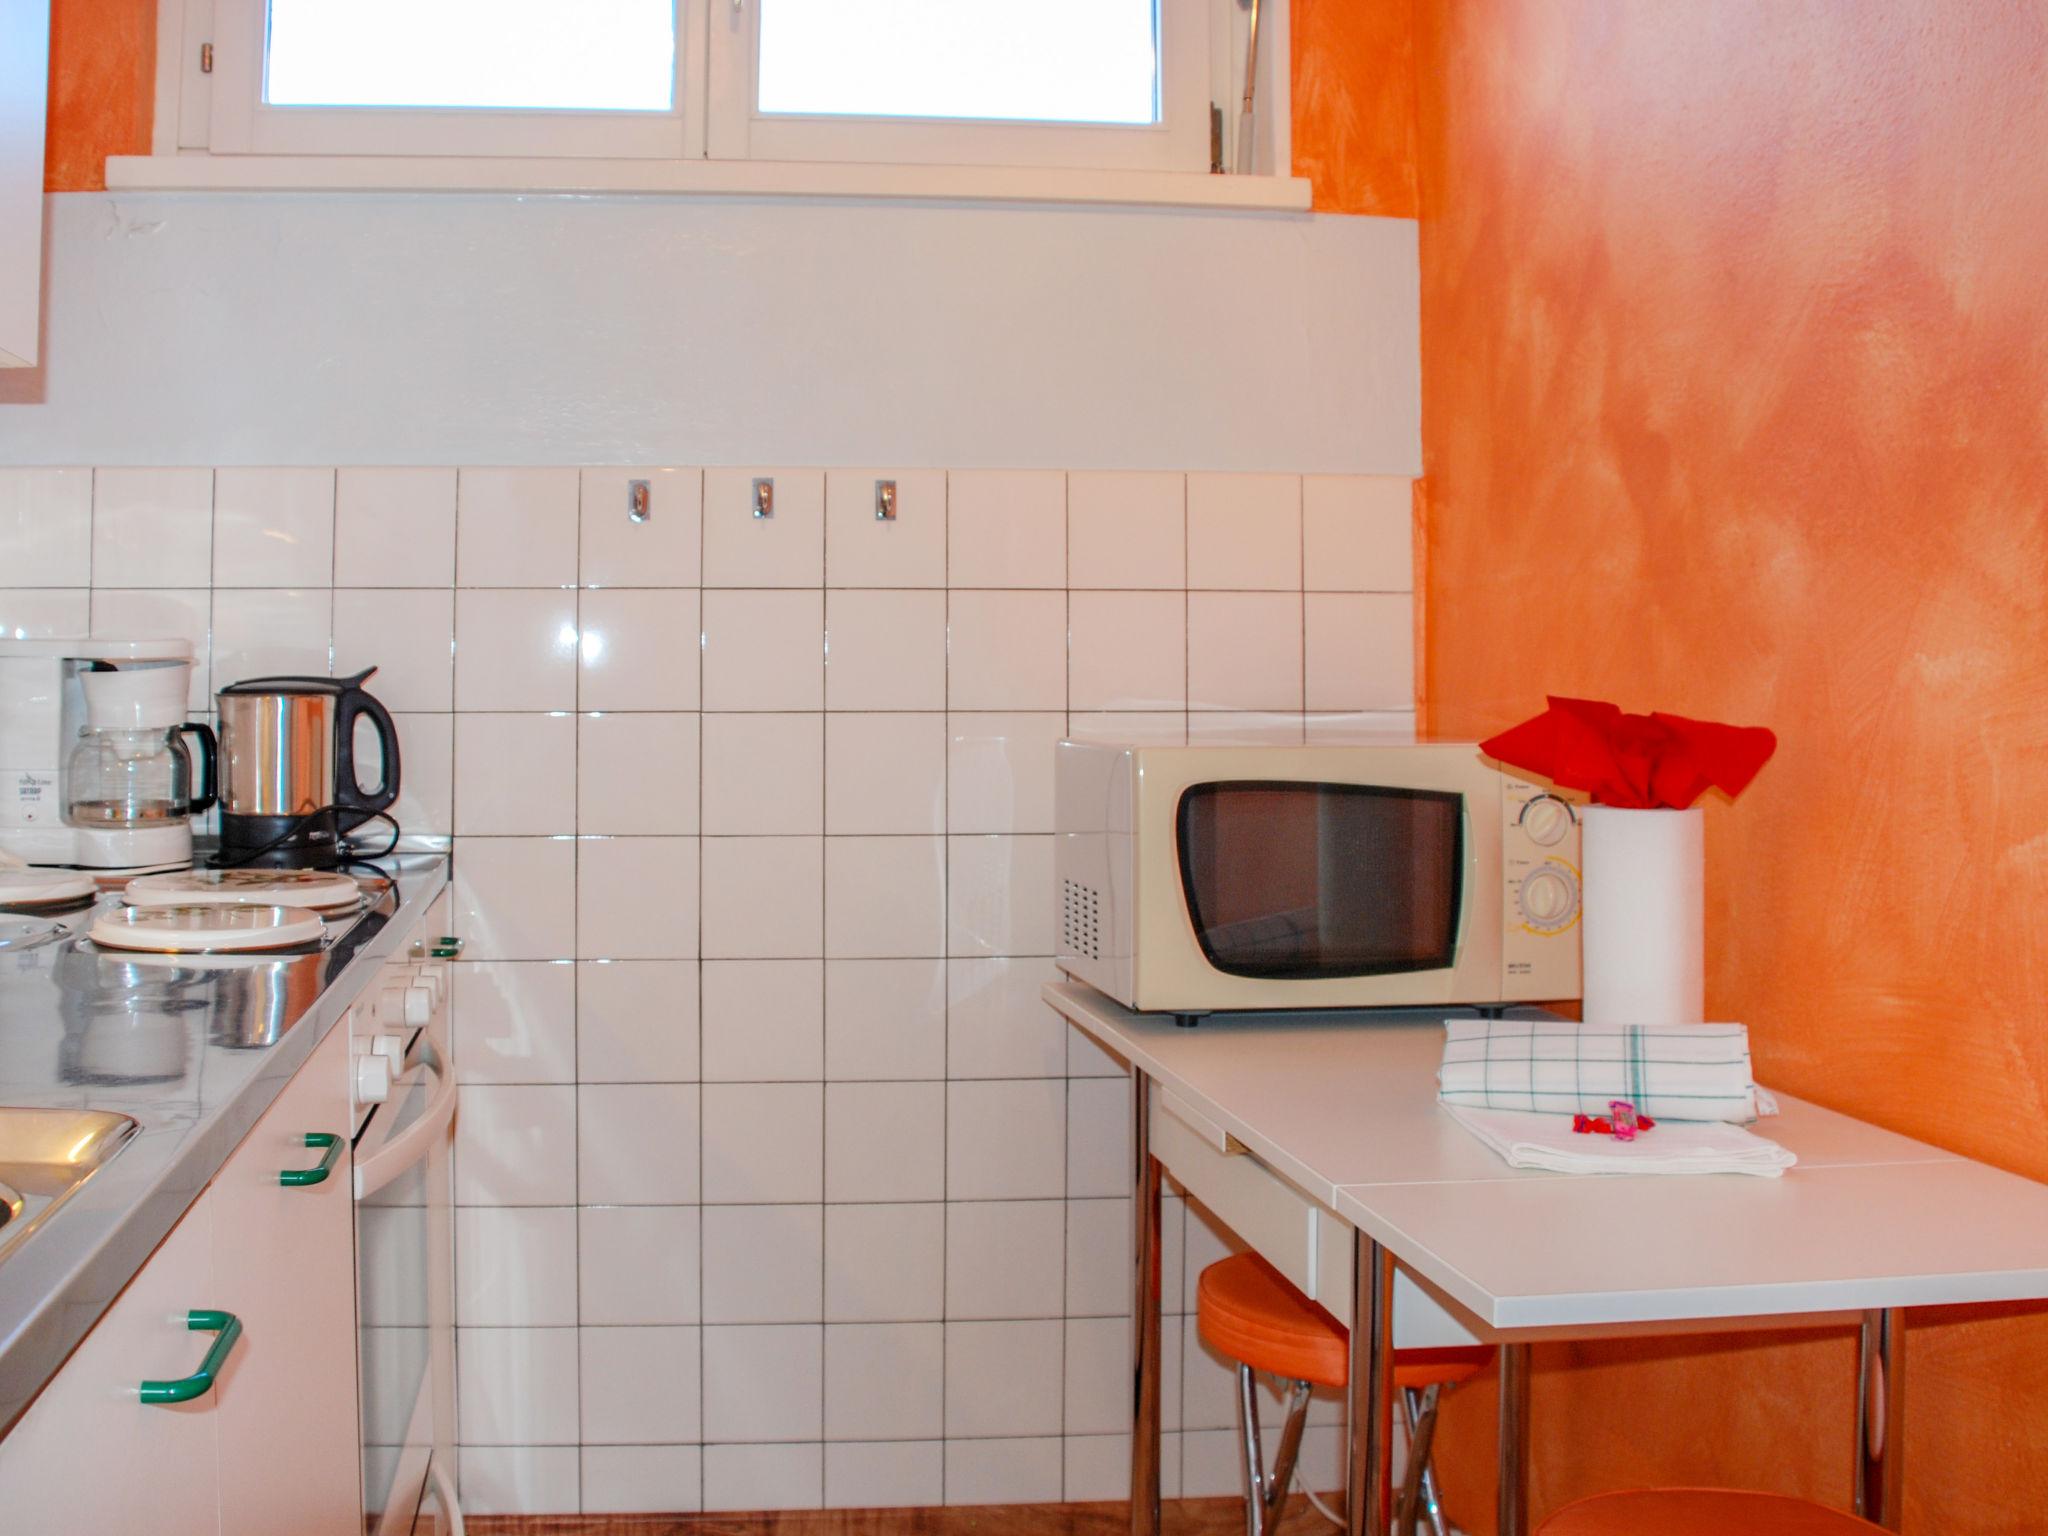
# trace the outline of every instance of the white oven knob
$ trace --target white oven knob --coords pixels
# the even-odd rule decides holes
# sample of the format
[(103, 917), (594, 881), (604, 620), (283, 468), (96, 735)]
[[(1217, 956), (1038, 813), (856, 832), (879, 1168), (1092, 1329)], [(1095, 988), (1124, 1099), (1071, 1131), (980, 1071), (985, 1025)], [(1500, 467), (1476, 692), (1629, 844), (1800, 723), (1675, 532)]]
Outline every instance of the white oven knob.
[(407, 1042), (403, 1035), (380, 1031), (370, 1040), (370, 1052), (390, 1062), (395, 1073), (404, 1056)]
[(404, 1023), (413, 1027), (422, 1026), (429, 1022), (434, 1010), (434, 996), (428, 988), (413, 984), (404, 989), (402, 1006)]
[(1519, 886), (1518, 899), (1526, 925), (1539, 932), (1554, 932), (1567, 927), (1576, 914), (1579, 897), (1578, 887), (1570, 872), (1555, 864), (1545, 864), (1526, 877)]
[(1522, 829), (1539, 846), (1552, 846), (1563, 840), (1576, 819), (1567, 802), (1544, 793), (1526, 803), (1519, 819)]
[(388, 1098), (392, 1084), (391, 1060), (381, 1054), (368, 1054), (355, 1058), (354, 1098), (358, 1105), (381, 1104)]

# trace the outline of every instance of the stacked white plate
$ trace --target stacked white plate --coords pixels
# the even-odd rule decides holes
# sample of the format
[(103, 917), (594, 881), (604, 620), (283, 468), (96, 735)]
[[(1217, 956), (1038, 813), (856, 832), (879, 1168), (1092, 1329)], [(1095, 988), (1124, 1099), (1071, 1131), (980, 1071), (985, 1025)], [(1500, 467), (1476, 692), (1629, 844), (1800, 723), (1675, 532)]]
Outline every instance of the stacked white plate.
[(97, 884), (90, 874), (71, 870), (0, 867), (0, 906), (17, 910), (32, 910), (65, 906), (90, 899), (97, 894)]
[(274, 950), (320, 941), (326, 929), (320, 913), (299, 907), (212, 904), (117, 907), (97, 914), (87, 934), (94, 944), (114, 949), (180, 954)]
[(334, 872), (260, 869), (194, 870), (139, 876), (124, 888), (121, 899), (130, 906), (294, 907), (327, 914), (354, 911), (361, 904), (362, 889), (352, 877)]

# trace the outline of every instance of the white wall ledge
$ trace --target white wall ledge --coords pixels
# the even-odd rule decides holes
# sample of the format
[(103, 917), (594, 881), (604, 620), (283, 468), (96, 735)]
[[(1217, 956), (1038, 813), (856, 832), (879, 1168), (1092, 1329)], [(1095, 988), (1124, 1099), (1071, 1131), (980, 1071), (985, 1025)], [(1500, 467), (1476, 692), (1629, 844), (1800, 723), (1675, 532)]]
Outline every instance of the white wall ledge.
[(676, 195), (716, 197), (799, 197), (1137, 206), (1299, 213), (1311, 207), (1310, 184), (1305, 178), (1038, 167), (919, 166), (759, 161), (331, 156), (181, 155), (109, 156), (105, 169), (111, 191), (355, 191)]

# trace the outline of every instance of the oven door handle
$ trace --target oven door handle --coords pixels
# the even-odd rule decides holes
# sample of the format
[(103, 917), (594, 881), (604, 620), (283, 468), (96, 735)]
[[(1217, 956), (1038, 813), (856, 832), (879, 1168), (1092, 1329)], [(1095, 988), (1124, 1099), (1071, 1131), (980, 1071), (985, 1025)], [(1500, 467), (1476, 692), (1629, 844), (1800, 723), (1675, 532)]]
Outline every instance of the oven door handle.
[(457, 1081), (446, 1060), (429, 1048), (417, 1047), (407, 1058), (407, 1067), (426, 1066), (438, 1079), (431, 1099), (419, 1118), (369, 1156), (357, 1159), (354, 1165), (355, 1197), (359, 1201), (380, 1190), (413, 1166), (447, 1136), (455, 1115), (457, 1100)]

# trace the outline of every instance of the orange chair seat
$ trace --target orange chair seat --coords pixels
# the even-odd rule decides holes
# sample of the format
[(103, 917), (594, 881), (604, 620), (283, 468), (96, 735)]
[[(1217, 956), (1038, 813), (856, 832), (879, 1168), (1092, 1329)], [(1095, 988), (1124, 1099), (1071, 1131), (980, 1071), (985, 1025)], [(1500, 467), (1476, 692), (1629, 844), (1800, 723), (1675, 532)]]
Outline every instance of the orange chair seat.
[[(1330, 1386), (1342, 1386), (1348, 1378), (1348, 1332), (1339, 1321), (1306, 1297), (1258, 1255), (1245, 1252), (1209, 1265), (1198, 1282), (1198, 1327), (1202, 1338), (1217, 1350), (1263, 1373)], [(1398, 1351), (1394, 1360), (1394, 1381), (1397, 1388), (1454, 1385), (1483, 1370), (1493, 1352), (1483, 1345), (1466, 1348)]]
[(1535, 1536), (1737, 1536), (1867, 1536), (1881, 1528), (1855, 1516), (1794, 1497), (1759, 1492), (1715, 1489), (1667, 1488), (1605, 1493), (1578, 1500), (1559, 1509), (1541, 1524)]

